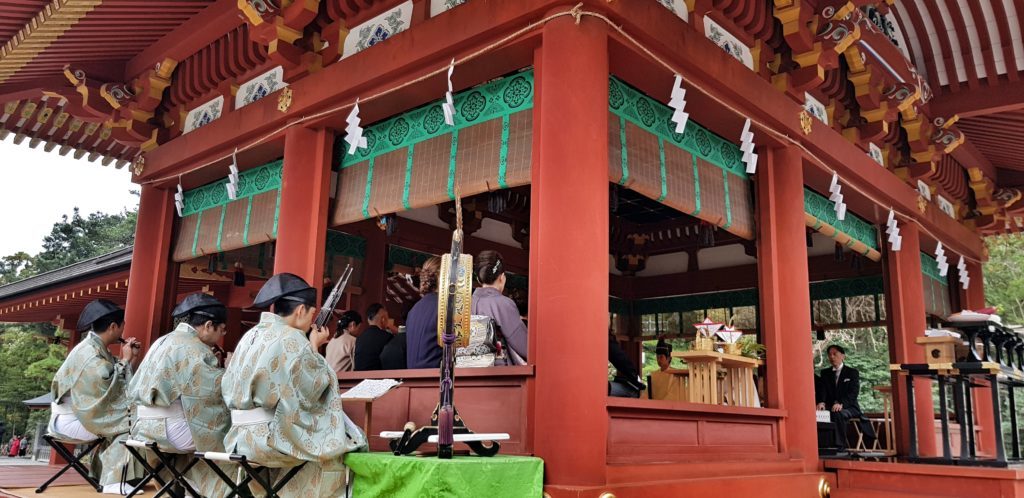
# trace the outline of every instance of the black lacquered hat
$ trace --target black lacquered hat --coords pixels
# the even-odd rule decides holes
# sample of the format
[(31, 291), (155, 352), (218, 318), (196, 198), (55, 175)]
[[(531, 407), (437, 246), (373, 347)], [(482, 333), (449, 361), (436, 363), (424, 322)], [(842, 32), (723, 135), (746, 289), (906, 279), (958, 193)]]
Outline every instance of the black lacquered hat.
[(252, 304), (252, 308), (266, 308), (278, 300), (287, 300), (296, 301), (311, 306), (316, 306), (316, 290), (300, 277), (290, 273), (281, 273), (273, 276), (263, 285)]
[(80, 332), (90, 329), (95, 322), (110, 315), (119, 314), (123, 320), (124, 310), (110, 300), (102, 299), (97, 299), (87, 304), (80, 315), (76, 329)]

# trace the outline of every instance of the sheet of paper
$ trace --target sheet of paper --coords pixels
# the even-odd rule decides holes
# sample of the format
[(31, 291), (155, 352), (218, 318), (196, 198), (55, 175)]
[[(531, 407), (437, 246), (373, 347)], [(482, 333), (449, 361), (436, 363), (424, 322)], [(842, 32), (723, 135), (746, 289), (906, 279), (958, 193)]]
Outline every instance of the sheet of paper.
[(341, 395), (341, 399), (376, 399), (382, 396), (392, 389), (401, 384), (401, 381), (390, 379), (366, 379), (361, 382)]

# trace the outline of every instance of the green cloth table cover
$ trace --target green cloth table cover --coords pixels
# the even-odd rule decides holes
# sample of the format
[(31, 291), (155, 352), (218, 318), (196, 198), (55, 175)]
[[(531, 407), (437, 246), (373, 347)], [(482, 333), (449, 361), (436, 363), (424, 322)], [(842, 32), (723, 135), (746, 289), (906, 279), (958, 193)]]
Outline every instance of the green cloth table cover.
[(493, 457), (457, 456), (450, 460), (442, 460), (435, 457), (395, 456), (390, 453), (348, 453), (345, 458), (345, 464), (350, 468), (353, 475), (353, 498), (386, 496), (395, 498), (406, 497), (485, 497), (489, 498), (512, 497), (541, 497), (543, 493), (543, 462), (540, 458), (530, 457), (498, 455)]

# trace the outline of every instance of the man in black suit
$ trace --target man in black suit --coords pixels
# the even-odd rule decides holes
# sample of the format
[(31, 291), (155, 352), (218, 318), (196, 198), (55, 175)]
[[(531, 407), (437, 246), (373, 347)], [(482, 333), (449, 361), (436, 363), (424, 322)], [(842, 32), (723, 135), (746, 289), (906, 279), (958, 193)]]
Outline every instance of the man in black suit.
[(383, 349), (394, 338), (389, 329), (390, 321), (387, 310), (380, 303), (374, 303), (368, 307), (366, 314), (369, 327), (359, 335), (356, 341), (353, 359), (354, 371), (382, 370), (382, 366), (380, 356)]
[(829, 361), (832, 367), (820, 370), (820, 390), (816, 389), (817, 405), (817, 410), (829, 410), (831, 414), (831, 421), (835, 430), (835, 439), (841, 450), (847, 448), (846, 433), (848, 421), (852, 419), (859, 419), (862, 413), (857, 400), (859, 393), (859, 373), (855, 368), (844, 365), (845, 351), (842, 346), (834, 344), (829, 346), (827, 350)]

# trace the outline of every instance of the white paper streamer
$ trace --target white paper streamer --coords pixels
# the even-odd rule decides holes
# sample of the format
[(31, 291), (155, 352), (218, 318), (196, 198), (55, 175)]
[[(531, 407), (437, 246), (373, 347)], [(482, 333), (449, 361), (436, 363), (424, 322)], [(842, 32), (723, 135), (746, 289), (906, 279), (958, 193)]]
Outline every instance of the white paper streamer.
[(447, 90), (445, 96), (445, 101), (442, 105), (442, 108), (446, 124), (450, 126), (454, 126), (454, 115), (455, 111), (453, 97), (453, 86), (451, 77), (454, 71), (454, 67), (455, 59), (453, 58), (450, 63), (447, 74)]
[(345, 141), (349, 144), (348, 154), (354, 154), (358, 148), (367, 148), (367, 140), (363, 135), (363, 129), (360, 125), (359, 108), (359, 100), (357, 98), (354, 106), (346, 119), (347, 125), (345, 129), (346, 131)]
[(675, 132), (679, 134), (684, 133), (685, 127), (688, 121), (689, 114), (685, 110), (686, 102), (685, 98), (686, 90), (681, 86), (682, 80), (682, 76), (676, 73), (669, 103), (669, 107), (673, 108), (674, 112), (671, 119), (676, 125)]
[(743, 154), (741, 159), (746, 165), (746, 174), (756, 174), (758, 156), (754, 151), (754, 134), (751, 130), (751, 121), (748, 117), (745, 121), (743, 129), (741, 133), (741, 143), (740, 147)]

